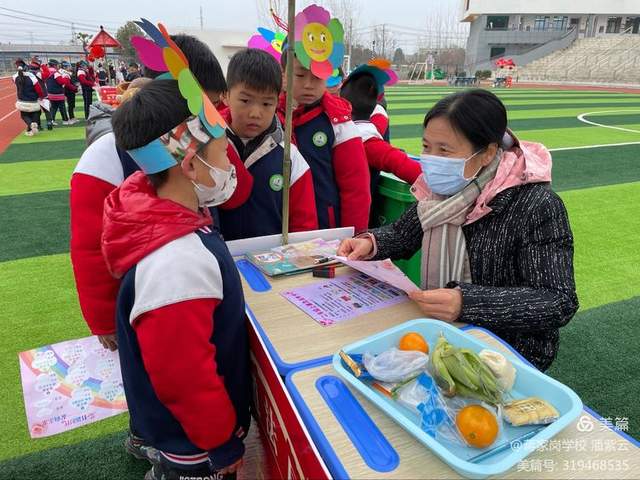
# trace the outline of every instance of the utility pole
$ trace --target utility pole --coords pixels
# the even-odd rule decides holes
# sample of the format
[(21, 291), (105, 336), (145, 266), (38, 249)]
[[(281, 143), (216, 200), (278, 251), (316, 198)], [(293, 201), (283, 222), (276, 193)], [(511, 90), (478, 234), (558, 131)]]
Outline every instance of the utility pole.
[(203, 9), (201, 5), (200, 7), (200, 27), (202, 31), (203, 29)]
[(352, 17), (351, 19), (350, 17), (349, 24), (349, 42), (348, 49), (349, 63), (348, 68), (349, 72), (345, 72), (346, 76), (350, 73), (351, 67), (351, 65), (352, 52), (353, 40)]

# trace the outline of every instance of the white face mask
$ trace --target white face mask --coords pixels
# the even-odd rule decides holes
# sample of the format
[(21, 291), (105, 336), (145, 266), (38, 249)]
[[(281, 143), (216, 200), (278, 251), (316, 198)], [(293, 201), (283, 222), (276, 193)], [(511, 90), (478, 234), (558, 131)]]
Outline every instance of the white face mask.
[(198, 199), (198, 203), (200, 207), (212, 207), (223, 204), (230, 199), (237, 187), (237, 180), (235, 167), (231, 165), (229, 170), (223, 170), (212, 166), (203, 160), (200, 156), (196, 155), (197, 158), (209, 168), (210, 177), (215, 181), (215, 186), (212, 187), (192, 181), (194, 185), (194, 189)]

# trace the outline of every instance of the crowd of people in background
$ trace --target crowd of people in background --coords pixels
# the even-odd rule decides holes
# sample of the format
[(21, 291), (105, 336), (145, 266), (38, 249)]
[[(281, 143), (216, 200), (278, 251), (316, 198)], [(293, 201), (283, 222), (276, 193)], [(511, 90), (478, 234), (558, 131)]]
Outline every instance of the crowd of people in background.
[[(116, 68), (112, 62), (105, 67), (103, 63), (96, 63), (95, 67), (85, 60), (73, 63), (67, 60), (48, 59), (45, 63), (41, 61), (38, 56), (34, 56), (28, 62), (19, 57), (15, 62), (16, 72), (12, 77), (16, 88), (17, 99), (16, 106), (26, 126), (25, 136), (34, 136), (43, 130), (41, 116), (45, 117), (47, 130), (51, 130), (56, 126), (69, 126), (79, 122), (75, 115), (76, 103), (76, 95), (82, 94), (84, 118), (88, 118), (93, 100), (95, 87), (101, 87), (109, 85), (117, 85), (124, 82), (130, 82), (142, 76), (139, 65), (134, 62), (127, 64), (121, 60)], [(56, 120), (59, 112), (60, 122)]]

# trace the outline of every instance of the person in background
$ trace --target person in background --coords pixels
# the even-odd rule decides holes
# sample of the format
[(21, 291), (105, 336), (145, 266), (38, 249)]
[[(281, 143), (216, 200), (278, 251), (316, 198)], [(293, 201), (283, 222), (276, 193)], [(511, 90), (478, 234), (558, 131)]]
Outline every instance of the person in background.
[(40, 112), (41, 108), (39, 102), (40, 99), (44, 98), (44, 94), (35, 75), (29, 71), (25, 62), (21, 59), (16, 59), (15, 64), (17, 71), (12, 78), (16, 88), (17, 99), (16, 106), (20, 113), (22, 119), (26, 125), (26, 130), (25, 135), (32, 136), (38, 133), (40, 118)]
[(107, 71), (103, 68), (103, 64), (99, 62), (97, 72), (97, 78), (100, 86), (105, 86), (107, 82), (108, 74), (107, 76)]
[(59, 69), (59, 62), (54, 59), (50, 59), (48, 63), (50, 74), (46, 81), (46, 83), (48, 94), (48, 98), (51, 104), (51, 113), (53, 124), (56, 125), (56, 115), (58, 111), (60, 111), (63, 125), (73, 125), (69, 120), (66, 108), (66, 101), (65, 90), (72, 88), (75, 88), (71, 84), (70, 76), (65, 76)]
[(137, 78), (141, 77), (141, 74), (140, 69), (138, 64), (132, 61), (129, 65), (127, 76), (125, 77), (125, 81), (130, 82), (136, 79)]
[(93, 100), (93, 90), (96, 80), (92, 73), (92, 68), (91, 70), (87, 61), (81, 60), (77, 65), (77, 74), (78, 80), (81, 86), (83, 97), (85, 119), (89, 118), (89, 110)]
[(470, 89), (444, 97), (426, 114), (423, 124), (422, 178), (422, 187), (413, 193), (417, 200), (396, 222), (343, 241), (337, 253), (353, 260), (372, 260), (409, 258), (422, 247), (422, 290), (409, 294), (427, 317), (449, 322), (461, 322), (486, 328), (505, 340), (536, 367), (544, 372), (556, 357), (560, 340), (559, 329), (567, 324), (578, 309), (573, 263), (574, 243), (567, 213), (562, 200), (550, 187), (552, 156), (542, 144), (519, 141), (507, 127), (507, 111), (499, 98), (487, 90)]
[(76, 95), (78, 88), (76, 84), (77, 80), (77, 74), (73, 70), (69, 61), (62, 61), (59, 71), (62, 75), (69, 79), (69, 82), (65, 84), (65, 89), (64, 91), (67, 103), (69, 120), (72, 125), (79, 121), (75, 118), (75, 112)]
[(116, 71), (114, 66), (111, 62), (108, 66), (109, 75), (111, 83), (113, 84), (116, 80)]
[[(47, 126), (47, 130), (53, 130), (53, 122), (50, 111), (51, 107), (49, 100), (47, 99), (48, 93), (46, 89), (46, 83), (44, 79), (44, 69), (46, 66), (41, 64), (38, 57), (34, 56), (31, 60), (29, 67), (29, 70), (37, 79), (44, 96), (40, 101), (41, 111), (45, 115)], [(45, 75), (49, 74), (48, 67)], [(40, 122), (37, 127), (40, 129)]]

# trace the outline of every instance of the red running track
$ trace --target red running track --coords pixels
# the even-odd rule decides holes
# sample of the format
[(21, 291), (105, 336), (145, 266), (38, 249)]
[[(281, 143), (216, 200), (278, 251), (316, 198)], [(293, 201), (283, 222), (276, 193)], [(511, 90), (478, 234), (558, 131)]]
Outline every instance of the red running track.
[(16, 97), (15, 85), (10, 77), (0, 78), (0, 154), (6, 149), (15, 137), (25, 130), (25, 125), (15, 107)]

